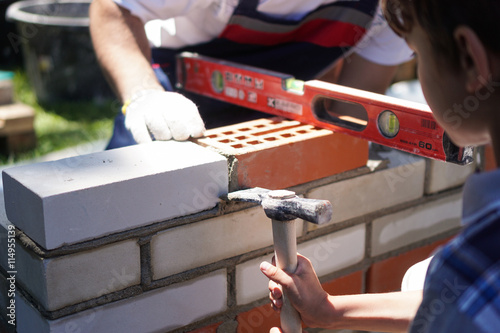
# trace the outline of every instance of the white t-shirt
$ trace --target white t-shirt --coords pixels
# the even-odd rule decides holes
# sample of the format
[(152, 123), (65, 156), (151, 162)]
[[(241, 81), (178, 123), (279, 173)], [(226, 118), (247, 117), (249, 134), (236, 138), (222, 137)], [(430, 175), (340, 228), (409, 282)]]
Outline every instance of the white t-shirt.
[[(113, 0), (118, 4), (125, 8), (145, 22), (146, 32), (152, 47), (159, 47), (178, 48), (189, 45), (193, 45), (209, 41), (219, 35), (226, 26), (239, 0)], [(390, 28), (386, 22), (379, 8), (374, 20), (363, 39), (353, 48), (353, 52), (375, 63), (383, 65), (396, 65), (410, 60), (413, 53), (407, 46), (404, 40), (397, 36)], [(322, 4), (334, 3), (339, 0), (260, 0), (257, 10), (277, 18), (294, 19), (300, 19)]]

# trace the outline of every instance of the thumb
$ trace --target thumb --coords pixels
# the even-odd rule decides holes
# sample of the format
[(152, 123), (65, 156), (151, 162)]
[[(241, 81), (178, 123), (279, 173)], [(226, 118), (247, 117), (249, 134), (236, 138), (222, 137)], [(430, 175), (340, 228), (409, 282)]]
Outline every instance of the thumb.
[(260, 269), (265, 276), (271, 280), (279, 284), (284, 285), (289, 285), (292, 281), (291, 277), (285, 272), (282, 270), (271, 264), (267, 262), (262, 262), (260, 266)]

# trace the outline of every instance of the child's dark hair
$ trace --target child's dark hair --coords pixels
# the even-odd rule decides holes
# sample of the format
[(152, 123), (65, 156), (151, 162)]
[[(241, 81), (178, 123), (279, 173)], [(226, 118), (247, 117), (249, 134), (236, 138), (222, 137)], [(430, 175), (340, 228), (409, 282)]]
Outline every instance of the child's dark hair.
[(500, 31), (500, 0), (382, 0), (384, 13), (389, 24), (394, 31), (399, 34), (408, 33), (417, 22), (427, 34), (433, 47), (450, 61), (452, 65), (457, 66), (458, 62), (456, 45), (453, 39), (453, 33), (458, 26), (465, 25), (473, 29), (485, 46), (495, 53), (500, 53), (500, 39), (498, 35)]

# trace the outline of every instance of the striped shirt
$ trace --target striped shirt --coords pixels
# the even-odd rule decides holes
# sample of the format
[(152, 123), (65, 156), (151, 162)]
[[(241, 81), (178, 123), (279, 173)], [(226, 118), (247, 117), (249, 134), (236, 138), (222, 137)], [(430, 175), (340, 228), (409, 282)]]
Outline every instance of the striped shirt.
[[(227, 25), (239, 0), (113, 0), (119, 5), (129, 10), (145, 23), (147, 36), (152, 47), (180, 48), (191, 45), (195, 45), (207, 42), (219, 36)], [(378, 8), (375, 18), (370, 25), (366, 27), (368, 31), (353, 51), (372, 62), (383, 65), (396, 65), (407, 61), (412, 58), (413, 53), (402, 39), (395, 34), (384, 19), (380, 8)], [(278, 20), (299, 20), (306, 16), (320, 6), (335, 3), (346, 3), (350, 1), (330, 0), (259, 0), (258, 11)], [(342, 19), (347, 17), (343, 12)]]

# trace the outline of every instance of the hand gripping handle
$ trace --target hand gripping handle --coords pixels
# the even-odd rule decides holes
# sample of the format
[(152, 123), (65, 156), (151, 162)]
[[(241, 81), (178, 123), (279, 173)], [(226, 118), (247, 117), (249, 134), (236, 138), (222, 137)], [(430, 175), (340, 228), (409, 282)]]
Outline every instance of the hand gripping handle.
[[(326, 200), (322, 200), (303, 198), (296, 196), (294, 192), (284, 190), (270, 191), (261, 187), (233, 192), (228, 194), (227, 199), (231, 201), (241, 201), (261, 204), (267, 216), (272, 219), (273, 234), (276, 263), (278, 267), (289, 273), (294, 273), (297, 266), (297, 249), (295, 223), (294, 222), (296, 218), (300, 218), (309, 222), (320, 224), (326, 223), (331, 220), (332, 212), (332, 207), (330, 202)], [(283, 296), (283, 306), (281, 310), (281, 325), (284, 333), (301, 333), (302, 329), (300, 316), (296, 310), (294, 309), (285, 293)]]

